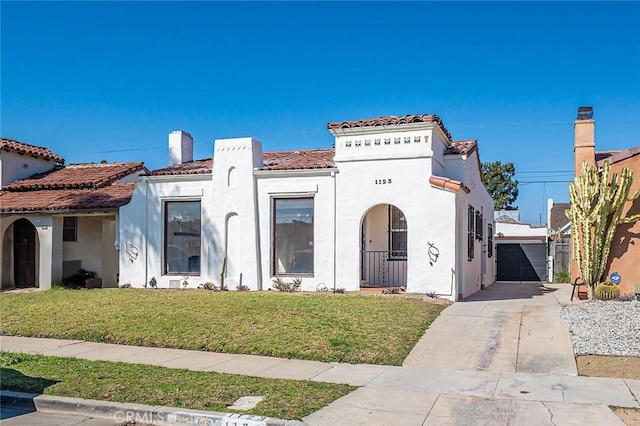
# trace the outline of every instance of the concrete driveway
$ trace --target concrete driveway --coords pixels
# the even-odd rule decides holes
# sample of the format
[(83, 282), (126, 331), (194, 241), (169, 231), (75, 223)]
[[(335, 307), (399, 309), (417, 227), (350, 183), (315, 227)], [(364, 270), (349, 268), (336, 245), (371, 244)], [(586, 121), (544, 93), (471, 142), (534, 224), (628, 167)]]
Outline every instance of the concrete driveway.
[(448, 306), (434, 322), (403, 363), (403, 366), (428, 367), (452, 370), (528, 373), (545, 373), (577, 375), (577, 371), (568, 328), (560, 317), (561, 301), (569, 301), (571, 286), (545, 286), (540, 283), (496, 283), (464, 300)]

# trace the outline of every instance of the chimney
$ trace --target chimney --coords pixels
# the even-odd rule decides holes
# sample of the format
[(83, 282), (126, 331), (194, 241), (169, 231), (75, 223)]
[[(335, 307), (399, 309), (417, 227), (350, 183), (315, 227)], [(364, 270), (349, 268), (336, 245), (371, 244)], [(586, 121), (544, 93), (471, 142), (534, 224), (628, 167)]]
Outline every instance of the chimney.
[(593, 115), (593, 108), (589, 106), (587, 107), (579, 107), (577, 119), (574, 123), (574, 175), (577, 176), (581, 174), (582, 165), (585, 160), (588, 164), (595, 165), (595, 121), (592, 119)]
[(193, 137), (187, 132), (179, 130), (170, 132), (169, 137), (169, 165), (173, 165), (191, 161), (193, 160)]

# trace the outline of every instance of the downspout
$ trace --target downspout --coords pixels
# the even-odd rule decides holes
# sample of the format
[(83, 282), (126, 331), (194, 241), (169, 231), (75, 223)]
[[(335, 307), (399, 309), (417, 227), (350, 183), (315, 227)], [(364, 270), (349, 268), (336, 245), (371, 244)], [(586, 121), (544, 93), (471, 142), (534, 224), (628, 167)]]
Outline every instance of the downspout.
[(336, 246), (337, 240), (336, 226), (337, 222), (337, 202), (336, 204), (337, 195), (336, 188), (337, 190), (336, 177), (336, 172), (335, 170), (331, 173), (333, 180), (334, 184), (333, 203), (333, 284), (333, 290), (335, 294), (337, 282), (336, 283), (337, 277), (337, 244)]
[(145, 224), (144, 237), (145, 241), (144, 243), (145, 261), (144, 274), (145, 278), (144, 285), (146, 287), (148, 280), (148, 231), (149, 209), (149, 193), (148, 180), (144, 177), (145, 187)]
[(256, 248), (256, 255), (257, 281), (256, 285), (258, 291), (262, 291), (263, 287), (261, 248), (261, 234), (260, 221), (258, 199), (258, 190), (257, 177), (252, 172), (253, 188), (254, 219), (255, 240)]

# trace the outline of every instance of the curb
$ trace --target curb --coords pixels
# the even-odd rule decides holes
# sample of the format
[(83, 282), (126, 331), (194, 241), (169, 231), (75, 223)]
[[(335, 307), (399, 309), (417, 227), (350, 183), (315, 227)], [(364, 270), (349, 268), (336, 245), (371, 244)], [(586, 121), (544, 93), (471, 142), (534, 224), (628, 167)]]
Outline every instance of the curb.
[(223, 426), (305, 426), (303, 422), (292, 420), (287, 420), (258, 416), (216, 412), (129, 403), (123, 403), (86, 399), (17, 392), (2, 390), (0, 394), (0, 404), (29, 410), (52, 413), (62, 413), (70, 415), (79, 415), (112, 420), (117, 424), (128, 422), (157, 425), (196, 425)]

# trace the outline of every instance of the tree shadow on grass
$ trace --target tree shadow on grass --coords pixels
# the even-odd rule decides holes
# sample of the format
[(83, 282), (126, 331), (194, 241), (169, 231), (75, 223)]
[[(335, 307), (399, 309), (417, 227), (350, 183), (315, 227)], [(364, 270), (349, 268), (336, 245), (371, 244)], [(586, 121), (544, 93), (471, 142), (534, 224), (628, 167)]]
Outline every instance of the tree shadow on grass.
[(36, 409), (32, 399), (28, 398), (19, 398), (6, 391), (35, 394), (33, 396), (44, 393), (45, 389), (59, 382), (41, 377), (33, 377), (25, 375), (21, 372), (12, 368), (0, 367), (0, 388), (2, 392), (2, 406), (0, 410), (0, 420), (16, 417), (36, 411)]

